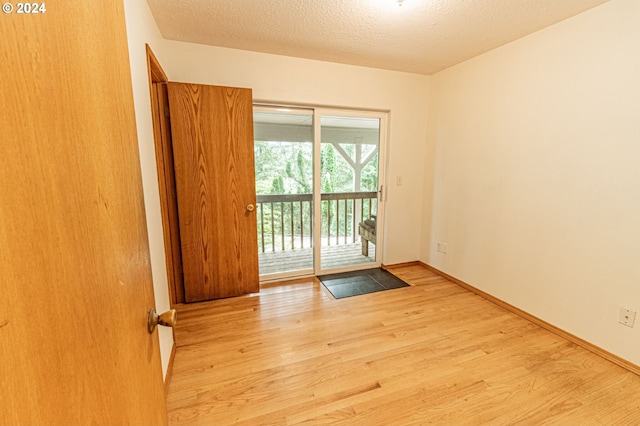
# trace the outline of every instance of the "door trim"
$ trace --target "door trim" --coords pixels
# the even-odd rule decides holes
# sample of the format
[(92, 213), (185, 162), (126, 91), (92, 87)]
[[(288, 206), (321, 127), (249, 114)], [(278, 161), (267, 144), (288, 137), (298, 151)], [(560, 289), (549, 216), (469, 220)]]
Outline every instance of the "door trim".
[(161, 212), (166, 266), (170, 303), (172, 307), (177, 304), (185, 303), (185, 297), (180, 243), (176, 188), (173, 160), (173, 154), (169, 120), (164, 111), (168, 98), (166, 90), (167, 76), (149, 45), (147, 43), (146, 47), (152, 117), (154, 133), (154, 140)]
[[(381, 266), (384, 258), (384, 232), (386, 192), (387, 192), (386, 169), (388, 163), (387, 154), (389, 139), (389, 130), (390, 110), (376, 109), (359, 109), (324, 106), (319, 105), (282, 103), (275, 101), (267, 101), (256, 99), (253, 104), (254, 111), (262, 109), (267, 110), (282, 109), (286, 111), (303, 109), (313, 112), (313, 148), (312, 152), (313, 162), (313, 237), (314, 245), (313, 260), (314, 268), (310, 269), (282, 272), (259, 276), (262, 284), (279, 280), (296, 278), (372, 268)], [(315, 224), (320, 224), (321, 209), (319, 208), (321, 200), (320, 181), (320, 164), (321, 136), (320, 119), (324, 115), (346, 116), (360, 118), (375, 118), (380, 119), (378, 153), (378, 216), (380, 227), (380, 231), (377, 236), (375, 261), (373, 262), (322, 269), (320, 255), (321, 245), (314, 244), (321, 241), (321, 229)]]

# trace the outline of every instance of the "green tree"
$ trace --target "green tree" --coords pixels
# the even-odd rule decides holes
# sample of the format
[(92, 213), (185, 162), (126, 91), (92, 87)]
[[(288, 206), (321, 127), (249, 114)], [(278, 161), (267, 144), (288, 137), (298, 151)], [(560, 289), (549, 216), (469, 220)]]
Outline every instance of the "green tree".
[(296, 185), (296, 193), (312, 193), (311, 183), (312, 185), (310, 161), (306, 159), (305, 154), (301, 148), (298, 148), (296, 156), (295, 168), (294, 168), (291, 161), (287, 162), (286, 169), (286, 174)]
[(361, 175), (361, 191), (377, 191), (378, 187), (378, 154), (376, 154), (367, 164), (363, 169)]
[(273, 179), (272, 183), (271, 194), (285, 194), (284, 181), (282, 176), (278, 176)]
[(320, 161), (321, 175), (321, 192), (326, 193), (334, 192), (333, 177), (335, 174), (336, 165), (335, 150), (331, 144), (322, 144), (321, 149)]

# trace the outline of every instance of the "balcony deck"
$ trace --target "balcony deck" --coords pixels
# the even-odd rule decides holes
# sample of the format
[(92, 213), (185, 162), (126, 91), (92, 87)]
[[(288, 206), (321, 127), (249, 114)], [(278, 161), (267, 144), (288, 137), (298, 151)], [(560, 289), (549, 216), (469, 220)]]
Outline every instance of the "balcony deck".
[[(259, 259), (260, 275), (267, 275), (277, 273), (313, 268), (313, 252), (311, 248), (259, 253)], [(375, 262), (376, 248), (374, 244), (369, 243), (369, 257), (363, 256), (361, 243), (357, 243), (325, 246), (321, 247), (321, 258), (323, 270), (343, 266)]]
[[(262, 194), (257, 196), (256, 210), (257, 214), (260, 276), (268, 278), (275, 273), (281, 278), (283, 273), (292, 271), (309, 270), (313, 269), (313, 251), (310, 247), (313, 228), (311, 221), (313, 216), (313, 194)], [(376, 217), (378, 192), (373, 191), (361, 192), (322, 193), (320, 209), (322, 216), (318, 224), (322, 237), (321, 261), (323, 270), (346, 266), (375, 262), (375, 244), (369, 243), (369, 255), (363, 257), (358, 225), (369, 218)]]

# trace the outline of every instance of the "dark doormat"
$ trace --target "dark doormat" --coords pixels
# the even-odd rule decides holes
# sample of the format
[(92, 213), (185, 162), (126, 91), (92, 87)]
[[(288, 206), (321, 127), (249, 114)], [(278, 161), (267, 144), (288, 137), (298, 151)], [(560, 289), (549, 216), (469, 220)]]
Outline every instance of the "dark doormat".
[(331, 294), (337, 299), (387, 290), (411, 286), (410, 285), (388, 272), (379, 268), (365, 270), (334, 274), (318, 276), (318, 278)]

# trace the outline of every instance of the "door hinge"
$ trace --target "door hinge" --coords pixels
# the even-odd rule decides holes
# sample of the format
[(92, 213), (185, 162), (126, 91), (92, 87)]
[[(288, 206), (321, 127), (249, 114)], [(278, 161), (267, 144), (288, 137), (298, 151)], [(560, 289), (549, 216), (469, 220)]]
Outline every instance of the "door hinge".
[(164, 109), (164, 114), (166, 118), (170, 118), (170, 111), (168, 106), (165, 106)]

